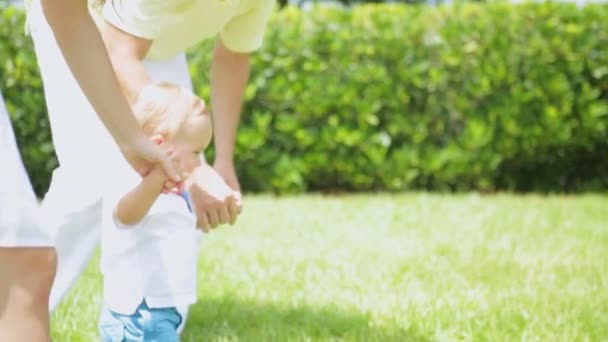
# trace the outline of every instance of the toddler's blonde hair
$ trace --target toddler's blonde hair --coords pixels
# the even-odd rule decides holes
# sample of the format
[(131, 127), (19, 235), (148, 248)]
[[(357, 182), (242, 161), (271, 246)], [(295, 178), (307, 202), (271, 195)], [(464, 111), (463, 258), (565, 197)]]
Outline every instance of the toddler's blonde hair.
[(138, 122), (146, 135), (151, 136), (155, 134), (161, 134), (167, 138), (173, 138), (189, 116), (194, 114), (196, 97), (185, 89), (169, 82), (161, 82), (148, 85), (142, 89), (133, 107), (133, 111)]

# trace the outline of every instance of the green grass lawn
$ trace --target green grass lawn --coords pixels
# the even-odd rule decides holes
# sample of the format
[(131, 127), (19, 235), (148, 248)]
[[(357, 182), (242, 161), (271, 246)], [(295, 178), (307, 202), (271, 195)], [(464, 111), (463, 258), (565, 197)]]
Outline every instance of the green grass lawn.
[[(573, 196), (497, 196), (406, 194), (402, 195), (361, 195), (338, 197), (308, 196), (288, 197), (250, 196), (246, 198), (244, 212), (236, 226), (223, 228), (206, 237), (199, 260), (199, 301), (191, 310), (183, 341), (311, 341), (315, 340), (382, 341), (608, 341), (608, 197), (597, 195)], [(97, 321), (102, 289), (97, 258), (54, 316), (52, 324), (54, 341), (97, 341)]]

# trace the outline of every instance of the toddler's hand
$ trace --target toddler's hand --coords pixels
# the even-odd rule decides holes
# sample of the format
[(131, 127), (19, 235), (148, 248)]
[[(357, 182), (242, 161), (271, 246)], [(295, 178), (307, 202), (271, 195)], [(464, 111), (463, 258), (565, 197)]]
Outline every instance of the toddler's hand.
[[(177, 183), (172, 181), (165, 172), (165, 180), (163, 188), (163, 194), (174, 193), (181, 193), (184, 189), (184, 180), (187, 176), (184, 171), (182, 165), (181, 159), (175, 151), (170, 151), (170, 159), (174, 168), (181, 177), (182, 181)], [(155, 168), (159, 168), (157, 167), (161, 165), (156, 165)]]

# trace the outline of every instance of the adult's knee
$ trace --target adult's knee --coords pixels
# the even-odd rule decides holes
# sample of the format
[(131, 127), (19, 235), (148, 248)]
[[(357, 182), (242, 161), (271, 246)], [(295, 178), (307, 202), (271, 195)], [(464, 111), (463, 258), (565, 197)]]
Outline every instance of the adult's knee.
[(57, 264), (57, 255), (54, 248), (45, 248), (40, 251), (36, 251), (34, 256), (30, 259), (28, 261), (25, 267), (31, 276), (27, 281), (26, 285), (31, 291), (32, 300), (39, 304), (48, 305), (49, 296), (55, 276)]
[(19, 292), (14, 295), (19, 297), (26, 305), (30, 304), (34, 306), (48, 305), (49, 296), (55, 275), (57, 262), (57, 257), (54, 248), (48, 247), (42, 248), (22, 248), (0, 249), (0, 269), (6, 275), (9, 280), (8, 286)]

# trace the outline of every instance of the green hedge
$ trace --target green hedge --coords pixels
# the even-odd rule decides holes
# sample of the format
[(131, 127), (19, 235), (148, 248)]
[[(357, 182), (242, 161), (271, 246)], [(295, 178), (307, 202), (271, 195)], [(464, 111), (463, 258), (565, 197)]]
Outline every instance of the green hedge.
[(54, 153), (44, 99), (42, 84), (31, 41), (24, 33), (24, 16), (22, 12), (12, 7), (2, 9), (4, 5), (0, 1), (0, 87), (10, 115), (13, 120), (13, 124), (24, 162), (29, 172), (32, 183), (37, 193), (42, 196), (48, 187), (51, 172), (58, 164)]
[[(435, 190), (514, 190), (559, 191), (604, 190), (608, 182), (608, 5), (591, 5), (581, 8), (568, 4), (468, 4), (452, 7), (381, 5), (358, 6), (351, 10), (321, 6), (310, 11), (287, 7), (274, 16), (268, 30), (264, 48), (255, 55), (237, 147), (238, 172), (245, 190), (273, 192), (430, 189)], [(30, 170), (38, 190), (44, 190), (53, 161), (40, 85), (29, 42), (21, 35), (22, 15), (5, 10), (0, 23), (0, 84), (6, 93)], [(211, 44), (204, 44), (189, 53), (196, 91), (208, 99), (208, 73)]]

